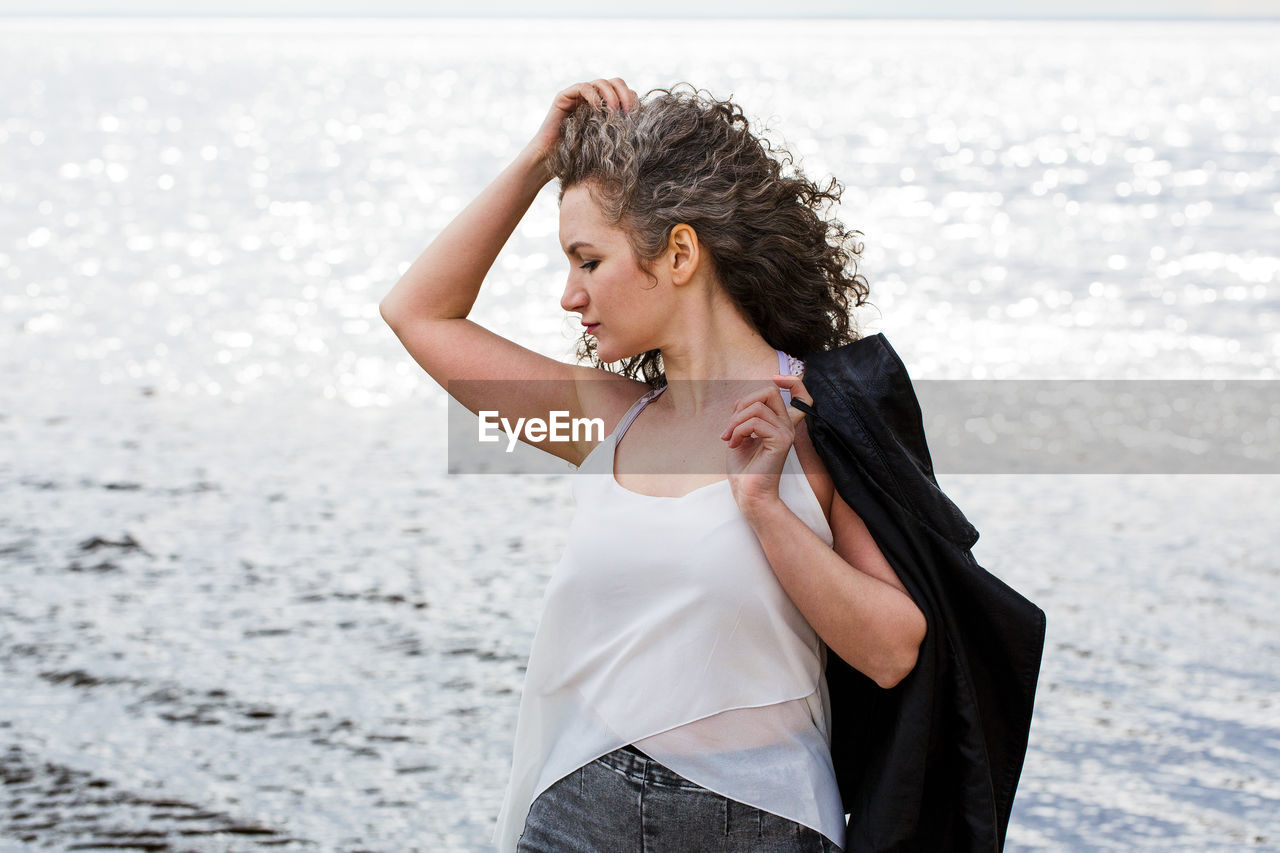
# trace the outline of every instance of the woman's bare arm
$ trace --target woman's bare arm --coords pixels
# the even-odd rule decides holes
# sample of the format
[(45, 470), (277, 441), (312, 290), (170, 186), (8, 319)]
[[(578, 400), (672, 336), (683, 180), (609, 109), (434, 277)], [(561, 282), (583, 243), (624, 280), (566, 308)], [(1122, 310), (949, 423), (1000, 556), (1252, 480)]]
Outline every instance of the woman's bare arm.
[[(541, 128), (519, 155), (432, 241), (378, 305), (383, 318), (421, 367), (471, 411), (494, 410), (509, 418), (547, 418), (549, 411), (568, 411), (571, 417), (607, 417), (620, 402), (643, 390), (643, 384), (594, 368), (567, 364), (535, 353), (467, 319), (492, 264), (543, 186), (551, 179), (545, 157), (558, 140), (561, 122), (584, 100), (597, 104), (603, 99), (613, 108), (634, 105), (636, 95), (619, 80), (577, 84), (558, 93)], [(565, 443), (539, 446), (577, 465), (588, 448)], [(516, 381), (475, 382), (449, 388), (451, 379)]]

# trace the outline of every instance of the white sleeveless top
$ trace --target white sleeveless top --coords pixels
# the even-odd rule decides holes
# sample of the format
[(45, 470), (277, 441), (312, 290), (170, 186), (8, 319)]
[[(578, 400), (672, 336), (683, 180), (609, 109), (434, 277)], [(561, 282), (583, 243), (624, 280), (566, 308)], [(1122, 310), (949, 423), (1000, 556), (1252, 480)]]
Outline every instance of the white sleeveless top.
[[(492, 840), (501, 853), (515, 852), (532, 801), (556, 781), (613, 749), (632, 744), (685, 778), (722, 795), (812, 827), (843, 849), (846, 824), (830, 753), (830, 706), (824, 674), (826, 647), (777, 581), (752, 528), (739, 511), (726, 478), (676, 498), (645, 495), (622, 487), (613, 476), (614, 450), (631, 422), (666, 386), (637, 399), (615, 430), (590, 452), (571, 481), (576, 506), (565, 552), (549, 579), (525, 677), (516, 730), (511, 776)], [(780, 498), (830, 546), (833, 535), (793, 448), (788, 451), (779, 485)], [(780, 372), (799, 374), (802, 364), (779, 351)]]

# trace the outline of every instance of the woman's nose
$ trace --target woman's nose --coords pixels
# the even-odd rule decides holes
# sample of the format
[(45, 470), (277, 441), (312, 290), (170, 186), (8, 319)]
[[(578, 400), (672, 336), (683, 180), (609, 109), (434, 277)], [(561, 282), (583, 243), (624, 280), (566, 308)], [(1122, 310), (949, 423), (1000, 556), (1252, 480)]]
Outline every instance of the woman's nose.
[(579, 312), (586, 306), (586, 291), (570, 277), (567, 283), (560, 302), (562, 309), (568, 312)]

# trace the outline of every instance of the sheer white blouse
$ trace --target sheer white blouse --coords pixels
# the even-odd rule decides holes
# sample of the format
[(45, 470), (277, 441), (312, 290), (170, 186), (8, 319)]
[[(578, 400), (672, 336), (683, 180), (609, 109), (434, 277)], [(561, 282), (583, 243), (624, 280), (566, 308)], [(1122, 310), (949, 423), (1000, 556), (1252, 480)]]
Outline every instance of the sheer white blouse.
[[(843, 848), (846, 824), (830, 754), (830, 706), (824, 674), (827, 649), (779, 584), (754, 533), (736, 505), (726, 479), (676, 498), (645, 495), (623, 488), (613, 476), (614, 450), (636, 414), (664, 388), (639, 398), (613, 432), (590, 453), (571, 480), (576, 507), (565, 552), (549, 580), (524, 682), (514, 744), (512, 773), (492, 840), (501, 853), (514, 853), (533, 799), (556, 781), (598, 757), (630, 743), (689, 780), (722, 795), (812, 827)], [(785, 462), (779, 490), (781, 499), (829, 545), (833, 540), (830, 528), (792, 447)], [(799, 373), (796, 360), (778, 352), (781, 372)]]

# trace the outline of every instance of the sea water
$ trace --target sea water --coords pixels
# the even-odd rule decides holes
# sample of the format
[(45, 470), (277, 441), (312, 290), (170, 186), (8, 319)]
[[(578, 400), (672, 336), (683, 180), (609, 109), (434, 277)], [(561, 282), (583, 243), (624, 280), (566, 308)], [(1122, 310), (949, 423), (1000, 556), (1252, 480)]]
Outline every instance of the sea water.
[[(860, 232), (872, 303), (855, 314), (864, 333), (884, 332), (917, 379), (1276, 379), (1280, 355), (1280, 65), (1280, 24), (1191, 22), (6, 20), (0, 33), (0, 741), (7, 799), (0, 808), (0, 846), (145, 843), (172, 850), (483, 850), (506, 784), (516, 707), (542, 589), (564, 543), (570, 503), (568, 476), (447, 476), (444, 393), (382, 324), (376, 305), (427, 243), (523, 147), (558, 90), (577, 80), (619, 75), (639, 91), (684, 80), (734, 99), (816, 179), (832, 174), (846, 186), (838, 216)], [(1280, 847), (1279, 477), (1251, 476), (947, 474), (939, 482), (981, 532), (976, 559), (1045, 609), (1049, 627), (1031, 738), (1008, 836), (1008, 850), (1255, 849)], [(546, 189), (495, 263), (471, 319), (542, 354), (570, 361), (578, 320), (558, 307), (567, 268), (558, 248), (554, 190)]]

